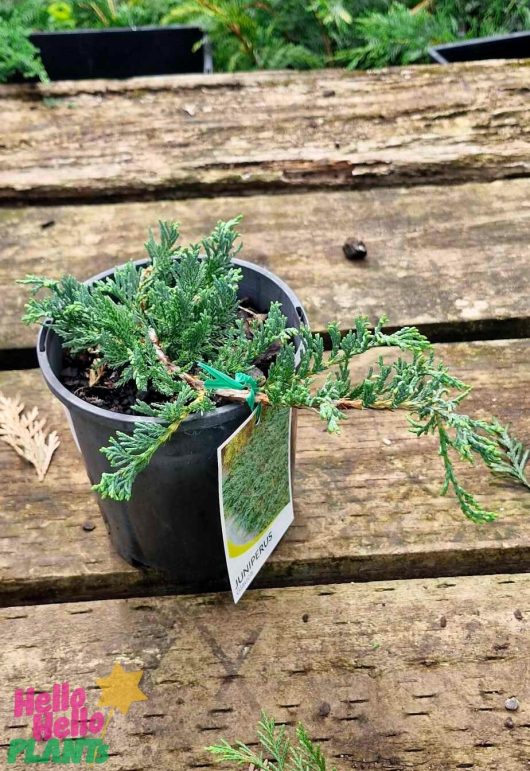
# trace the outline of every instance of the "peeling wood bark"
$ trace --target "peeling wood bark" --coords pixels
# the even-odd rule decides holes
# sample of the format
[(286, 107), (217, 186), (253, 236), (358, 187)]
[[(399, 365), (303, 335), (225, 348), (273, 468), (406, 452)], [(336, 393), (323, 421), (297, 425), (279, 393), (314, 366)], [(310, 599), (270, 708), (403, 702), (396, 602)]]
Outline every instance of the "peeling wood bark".
[(194, 195), (324, 187), (366, 188), (371, 186), (476, 181), (528, 175), (530, 170), (528, 137), (530, 70), (526, 62), (458, 64), (450, 67), (422, 66), (361, 73), (332, 70), (304, 73), (240, 74), (236, 76), (138, 79), (125, 83), (60, 84), (48, 86), (1, 86), (2, 132), (0, 142), (0, 199), (7, 201), (89, 200)]
[[(142, 257), (148, 228), (162, 218), (182, 221), (184, 241), (203, 237), (219, 219), (245, 214), (241, 227), (244, 258), (272, 269), (292, 286), (306, 307), (312, 327), (320, 331), (333, 319), (346, 329), (360, 312), (375, 320), (385, 312), (393, 325), (422, 324), (428, 333), (439, 333), (452, 340), (472, 328), (474, 336), (495, 335), (498, 325), (504, 322), (503, 337), (530, 335), (527, 297), (530, 291), (530, 180), (511, 180), (492, 183), (337, 192), (313, 192), (298, 196), (260, 196), (88, 206), (32, 207), (0, 210), (0, 293), (4, 301), (0, 319), (0, 350), (34, 346), (35, 331), (19, 323), (28, 292), (14, 281), (28, 272), (56, 276), (68, 272), (82, 279), (121, 262)], [(343, 255), (342, 244), (353, 235), (367, 244), (368, 256), (364, 262), (349, 262)]]
[[(90, 713), (97, 704), (96, 678), (107, 676), (116, 660), (127, 670), (144, 670), (141, 686), (149, 700), (133, 704), (128, 715), (115, 714), (106, 733), (111, 755), (105, 766), (109, 771), (184, 769), (215, 766), (203, 747), (225, 738), (253, 743), (260, 706), (291, 728), (301, 719), (339, 771), (433, 770), (519, 771), (527, 764), (530, 711), (528, 628), (530, 609), (530, 579), (528, 575), (478, 577), (252, 591), (235, 607), (227, 594), (11, 608), (0, 611), (0, 723), (4, 742), (30, 735), (29, 719), (12, 717), (13, 690), (31, 686), (44, 691), (59, 681), (87, 689)], [(507, 712), (503, 703), (513, 695), (521, 702), (518, 712)], [(13, 771), (27, 767), (18, 761)]]
[[(338, 438), (326, 435), (318, 419), (302, 412), (299, 417), (297, 460), (295, 482), (295, 522), (257, 580), (263, 585), (309, 584), (340, 580), (365, 580), (526, 570), (529, 561), (530, 495), (522, 487), (492, 481), (487, 471), (472, 467), (461, 468), (461, 479), (480, 495), (484, 504), (500, 511), (498, 522), (479, 527), (465, 520), (452, 497), (438, 497), (443, 474), (434, 441), (409, 435), (404, 414), (364, 412), (351, 415)], [(78, 454), (71, 439), (61, 407), (48, 392), (37, 372), (0, 372), (0, 389), (9, 395), (21, 393), (27, 404), (36, 404), (49, 419), (50, 428), (58, 429), (62, 444), (43, 484), (34, 483), (31, 471), (9, 448), (0, 444), (0, 604), (28, 601), (51, 602), (60, 599), (95, 598), (183, 590), (169, 584), (163, 576), (144, 573), (127, 565), (113, 552)], [(530, 439), (528, 400), (529, 377), (528, 340), (435, 346), (438, 353), (464, 381), (475, 387), (466, 407), (471, 413), (486, 416), (494, 412), (528, 443)], [(361, 378), (370, 360), (357, 364), (356, 373)], [(97, 525), (88, 533), (81, 528), (87, 518)]]

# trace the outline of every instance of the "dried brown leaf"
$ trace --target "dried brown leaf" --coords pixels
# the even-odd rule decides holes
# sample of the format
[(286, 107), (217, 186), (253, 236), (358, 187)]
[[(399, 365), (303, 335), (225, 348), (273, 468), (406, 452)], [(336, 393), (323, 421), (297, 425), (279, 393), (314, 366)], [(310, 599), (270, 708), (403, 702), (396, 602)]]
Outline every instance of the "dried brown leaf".
[(60, 444), (58, 436), (54, 430), (47, 435), (45, 431), (46, 420), (40, 417), (37, 407), (25, 412), (25, 406), (19, 397), (13, 398), (7, 397), (0, 393), (0, 440), (9, 445), (19, 455), (29, 462), (35, 467), (39, 481), (43, 480), (48, 469), (54, 453)]
[(89, 373), (89, 379), (88, 384), (90, 388), (98, 384), (101, 378), (105, 372), (105, 368), (102, 364), (101, 366), (94, 368), (90, 368)]

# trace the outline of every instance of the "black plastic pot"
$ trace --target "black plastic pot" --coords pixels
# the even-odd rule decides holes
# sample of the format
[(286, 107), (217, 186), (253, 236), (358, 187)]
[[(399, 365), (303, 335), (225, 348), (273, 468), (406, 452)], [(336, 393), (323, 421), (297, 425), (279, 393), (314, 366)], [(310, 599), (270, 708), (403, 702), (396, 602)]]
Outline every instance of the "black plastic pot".
[(35, 32), (30, 37), (31, 41), (39, 50), (46, 70), (51, 80), (70, 80), (104, 78), (124, 78), (153, 75), (212, 72), (211, 50), (208, 42), (193, 50), (206, 35), (199, 27), (180, 25), (161, 27), (118, 28), (53, 32)]
[(498, 59), (530, 58), (530, 32), (525, 31), (509, 34), (467, 40), (460, 42), (440, 45), (429, 49), (429, 55), (434, 62), (444, 64), (477, 60)]
[[(97, 499), (114, 547), (131, 564), (159, 569), (169, 573), (180, 585), (192, 588), (228, 586), (219, 509), (217, 449), (250, 414), (247, 404), (234, 404), (221, 407), (210, 413), (187, 418), (171, 440), (157, 452), (146, 469), (135, 480), (132, 499), (127, 502)], [(152, 421), (157, 419), (116, 413), (96, 407), (77, 397), (61, 384), (59, 379), (63, 357), (61, 342), (54, 332), (43, 326), (38, 338), (37, 349), (39, 364), (47, 385), (66, 409), (91, 482), (98, 482), (102, 473), (111, 470), (100, 450), (117, 430), (130, 432), (137, 421)], [(307, 320), (300, 302), (288, 286), (272, 273), (248, 262), (233, 260), (243, 269), (243, 279), (240, 286), (240, 296), (249, 298), (258, 311), (267, 311), (272, 301), (279, 301), (290, 326), (298, 327)], [(93, 277), (87, 284), (113, 274), (111, 269)], [(144, 265), (147, 261), (141, 260), (136, 265)], [(293, 445), (295, 435), (293, 414)]]

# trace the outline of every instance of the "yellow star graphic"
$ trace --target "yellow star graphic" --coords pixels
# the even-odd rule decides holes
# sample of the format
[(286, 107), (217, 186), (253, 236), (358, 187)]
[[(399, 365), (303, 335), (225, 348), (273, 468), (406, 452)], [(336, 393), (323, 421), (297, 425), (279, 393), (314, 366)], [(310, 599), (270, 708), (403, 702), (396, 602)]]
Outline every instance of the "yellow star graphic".
[(139, 683), (143, 674), (142, 670), (128, 672), (124, 670), (120, 663), (116, 662), (113, 667), (112, 672), (106, 677), (97, 679), (96, 683), (102, 692), (97, 706), (113, 708), (119, 710), (125, 715), (128, 711), (132, 703), (138, 701), (147, 700), (148, 697), (140, 690)]

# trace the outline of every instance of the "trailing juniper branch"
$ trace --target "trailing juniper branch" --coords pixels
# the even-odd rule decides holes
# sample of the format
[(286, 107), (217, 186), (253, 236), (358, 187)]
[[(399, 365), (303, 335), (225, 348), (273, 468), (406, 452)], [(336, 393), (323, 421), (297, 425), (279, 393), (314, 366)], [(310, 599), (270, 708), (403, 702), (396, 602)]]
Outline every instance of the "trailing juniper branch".
[[(494, 518), (458, 480), (452, 456), (471, 462), (480, 458), (492, 472), (530, 487), (524, 471), (530, 453), (497, 419), (479, 420), (458, 412), (460, 404), (471, 390), (436, 361), (428, 341), (415, 327), (406, 327), (391, 334), (384, 333), (385, 317), (372, 329), (365, 317), (356, 318), (352, 329), (342, 336), (336, 323), (327, 327), (332, 349), (325, 356), (323, 337), (307, 328), (290, 329), (278, 303), (272, 303), (266, 314), (241, 311), (238, 291), (242, 271), (231, 262), (236, 253), (236, 219), (218, 223), (212, 233), (199, 244), (178, 246), (179, 229), (174, 223), (159, 223), (159, 241), (150, 232), (146, 247), (150, 260), (141, 270), (131, 263), (116, 269), (114, 276), (88, 286), (67, 275), (58, 281), (31, 275), (22, 281), (33, 289), (23, 320), (48, 324), (60, 337), (64, 347), (73, 354), (91, 354), (93, 371), (117, 373), (116, 387), (134, 382), (138, 395), (135, 411), (154, 420), (139, 420), (130, 435), (119, 431), (103, 451), (112, 470), (104, 474), (95, 489), (104, 497), (127, 501), (132, 496), (134, 479), (145, 468), (158, 448), (171, 439), (187, 416), (215, 409), (218, 399), (261, 404), (317, 411), (330, 433), (338, 432), (341, 422), (352, 409), (408, 410), (410, 430), (418, 436), (436, 434), (445, 475), (442, 492), (452, 489), (465, 516), (478, 523)], [(349, 368), (353, 358), (375, 348), (396, 348), (406, 355), (388, 364), (381, 357), (361, 381), (352, 382)], [(209, 386), (200, 366), (202, 362), (219, 371), (223, 385)], [(254, 377), (252, 392), (234, 381), (237, 388), (225, 387), (238, 372)], [(142, 395), (150, 391), (161, 397), (147, 404)], [(295, 342), (302, 341), (300, 362), (295, 362)], [(266, 358), (273, 359), (267, 372), (258, 368)], [(39, 290), (50, 292), (43, 298)]]
[(131, 435), (119, 431), (110, 440), (110, 445), (101, 450), (115, 471), (111, 473), (103, 473), (100, 482), (93, 488), (104, 497), (108, 497), (118, 500), (129, 500), (132, 494), (132, 485), (137, 475), (147, 466), (155, 452), (173, 436), (185, 418), (196, 412), (203, 413), (216, 407), (203, 391), (196, 394), (190, 387), (183, 387), (174, 401), (161, 404), (148, 405), (139, 401), (134, 407), (138, 413), (152, 417), (158, 418), (160, 422), (137, 422)]

